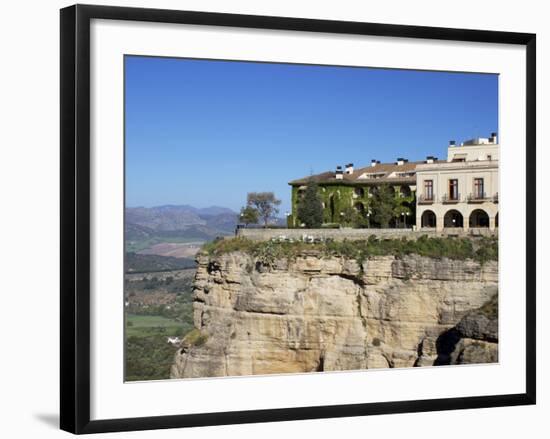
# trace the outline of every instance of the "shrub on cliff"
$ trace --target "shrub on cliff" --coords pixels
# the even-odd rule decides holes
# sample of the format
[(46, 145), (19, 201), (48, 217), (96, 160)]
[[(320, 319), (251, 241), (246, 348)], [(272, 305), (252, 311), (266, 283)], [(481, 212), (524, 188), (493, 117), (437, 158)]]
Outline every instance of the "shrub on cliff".
[(479, 246), (475, 252), (475, 259), (476, 259), (483, 263), (490, 260), (498, 260), (498, 242), (495, 240), (491, 241), (490, 239), (484, 238)]
[(273, 265), (274, 261), (281, 258), (295, 257), (307, 251), (316, 251), (319, 255), (343, 257), (360, 261), (373, 256), (385, 256), (389, 255), (399, 257), (404, 255), (415, 254), (426, 257), (439, 258), (445, 257), (459, 260), (472, 259), (482, 264), (490, 260), (498, 260), (498, 238), (483, 238), (478, 241), (473, 241), (468, 238), (445, 237), (441, 238), (431, 238), (424, 236), (416, 240), (400, 239), (378, 239), (372, 234), (367, 240), (349, 241), (351, 240), (317, 242), (311, 243), (300, 241), (293, 242), (253, 241), (243, 238), (226, 239), (211, 243), (205, 246), (203, 250), (212, 255), (217, 255), (237, 251), (248, 253), (267, 266)]
[(189, 332), (185, 335), (182, 341), (182, 346), (201, 346), (206, 343), (208, 339), (208, 335), (203, 333), (198, 329), (194, 328)]

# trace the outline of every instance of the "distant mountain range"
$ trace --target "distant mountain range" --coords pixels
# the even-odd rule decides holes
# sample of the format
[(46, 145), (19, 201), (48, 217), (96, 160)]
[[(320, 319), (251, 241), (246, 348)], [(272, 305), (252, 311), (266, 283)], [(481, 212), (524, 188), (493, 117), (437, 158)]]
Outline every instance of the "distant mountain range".
[[(214, 206), (203, 208), (198, 208), (188, 205), (165, 205), (154, 207), (131, 207), (125, 209), (125, 237), (128, 251), (137, 251), (157, 242), (174, 242), (209, 241), (219, 236), (234, 235), (239, 218), (238, 213), (226, 207)], [(278, 218), (271, 223), (281, 226), (286, 224), (286, 219)]]
[(126, 208), (126, 217), (125, 232), (127, 240), (145, 240), (157, 237), (165, 238), (179, 238), (194, 239), (202, 241), (213, 239), (217, 236), (229, 235), (234, 233), (238, 218), (238, 214), (229, 208), (214, 206), (203, 208), (197, 208), (187, 205), (166, 205), (148, 208), (144, 207)]

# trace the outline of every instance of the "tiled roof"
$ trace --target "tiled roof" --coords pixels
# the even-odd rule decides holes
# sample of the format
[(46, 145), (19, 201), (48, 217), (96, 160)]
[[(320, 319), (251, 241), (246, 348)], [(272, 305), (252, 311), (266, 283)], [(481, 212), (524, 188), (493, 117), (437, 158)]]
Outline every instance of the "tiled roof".
[[(415, 172), (417, 165), (427, 163), (424, 161), (419, 161), (415, 162), (406, 162), (401, 165), (394, 163), (378, 163), (374, 166), (370, 166), (354, 169), (353, 174), (348, 174), (344, 171), (342, 180), (335, 177), (335, 171), (329, 171), (319, 174), (290, 181), (289, 184), (294, 186), (306, 184), (312, 179), (317, 183), (340, 184), (360, 184), (362, 185), (386, 183), (414, 183), (416, 180), (415, 175), (410, 177), (394, 175), (390, 177), (393, 173), (400, 173)], [(365, 178), (364, 175), (374, 174), (378, 174), (384, 172), (384, 176), (377, 178)], [(438, 162), (445, 162), (443, 161), (435, 161)]]

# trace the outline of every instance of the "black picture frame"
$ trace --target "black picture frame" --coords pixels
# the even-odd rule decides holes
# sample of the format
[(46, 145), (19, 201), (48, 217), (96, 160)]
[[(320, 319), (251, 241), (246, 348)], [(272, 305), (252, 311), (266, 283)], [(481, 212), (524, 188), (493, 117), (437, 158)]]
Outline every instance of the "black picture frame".
[[(536, 290), (536, 113), (536, 34), (414, 26), (214, 13), (102, 6), (76, 5), (61, 10), (60, 30), (61, 146), (61, 280), (60, 423), (61, 429), (77, 434), (137, 430), (295, 420), (411, 412), (419, 412), (535, 404), (536, 398)], [(90, 192), (90, 23), (91, 19), (121, 20), (316, 32), (472, 42), (480, 42), (522, 45), (526, 47), (526, 153), (527, 157), (526, 206), (526, 358), (526, 392), (518, 394), (308, 407), (214, 413), (188, 414), (120, 419), (90, 420)]]

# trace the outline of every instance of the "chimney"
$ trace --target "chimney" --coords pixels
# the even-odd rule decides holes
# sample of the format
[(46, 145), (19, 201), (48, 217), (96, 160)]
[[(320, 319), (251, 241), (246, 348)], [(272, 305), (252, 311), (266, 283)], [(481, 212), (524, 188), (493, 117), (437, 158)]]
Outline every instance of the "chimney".
[(354, 170), (353, 163), (350, 163), (346, 165), (346, 170), (345, 168), (346, 173), (351, 175), (352, 173), (353, 175)]
[(335, 174), (335, 178), (338, 179), (343, 179), (343, 173), (342, 168), (341, 166), (337, 166)]
[(457, 145), (456, 144), (455, 140), (450, 140), (449, 143), (449, 147), (453, 147)]
[(498, 133), (495, 132), (491, 133), (490, 142), (490, 143), (497, 144), (497, 139), (498, 141), (497, 134)]
[(377, 161), (376, 159), (372, 159), (371, 162), (371, 167), (372, 167), (376, 166), (378, 162)]
[(431, 164), (435, 163), (434, 162), (434, 157), (432, 156), (427, 156), (426, 159), (426, 163)]

